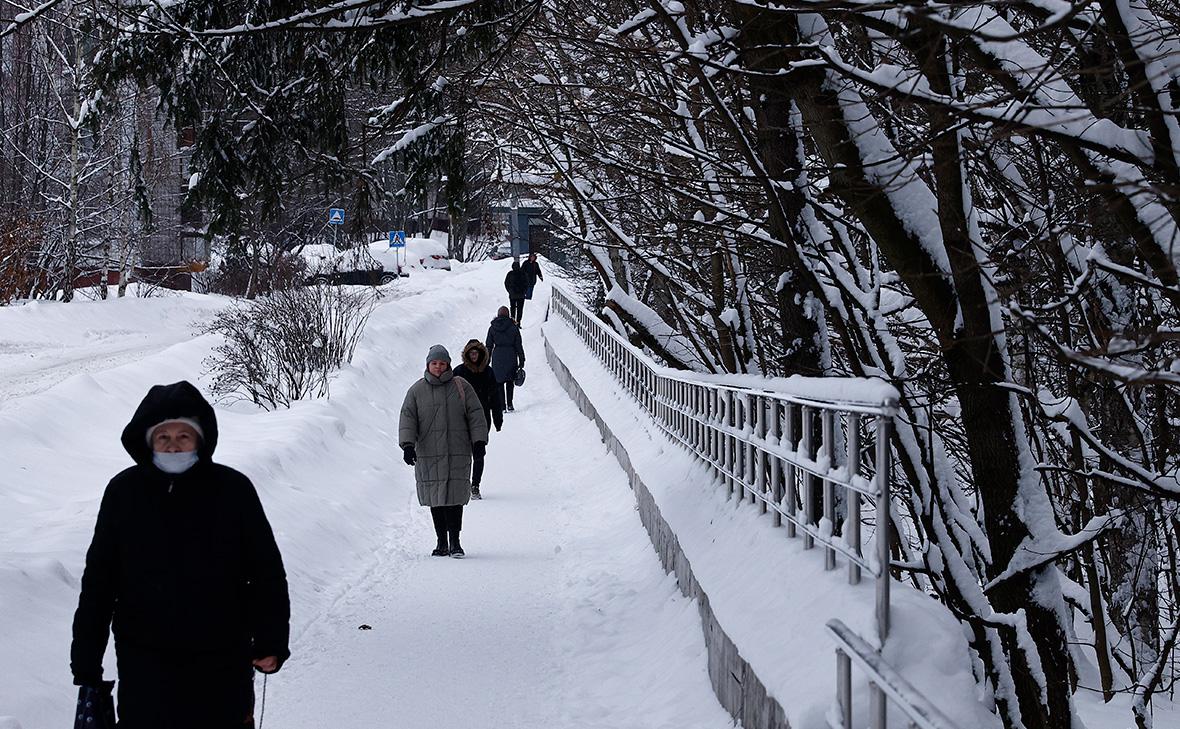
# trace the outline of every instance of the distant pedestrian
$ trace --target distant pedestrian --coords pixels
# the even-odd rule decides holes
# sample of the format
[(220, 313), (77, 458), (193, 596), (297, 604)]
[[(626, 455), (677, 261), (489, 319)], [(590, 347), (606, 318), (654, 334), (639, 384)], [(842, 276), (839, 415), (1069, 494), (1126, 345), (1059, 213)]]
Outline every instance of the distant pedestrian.
[(527, 278), (518, 261), (514, 261), (511, 266), (511, 270), (506, 274), (504, 285), (508, 293), (511, 310), (509, 314), (519, 327), (521, 323), (523, 314), (524, 303), (528, 289)]
[(496, 318), (492, 320), (485, 343), (491, 355), (491, 366), (496, 380), (503, 389), (503, 401), (507, 412), (514, 411), (513, 398), (517, 368), (524, 367), (525, 357), (520, 330), (510, 317), (508, 307), (500, 307)]
[(473, 457), (483, 458), (488, 440), (488, 427), (478, 395), (466, 380), (454, 376), (448, 351), (441, 345), (434, 345), (427, 354), (425, 375), (409, 388), (400, 413), (399, 440), (405, 462), (414, 467), (419, 503), (431, 509), (437, 540), (432, 556), (465, 557), (460, 541), (463, 507), (470, 501)]
[(113, 626), (118, 670), (118, 725), (120, 729), (203, 729), (253, 726), (253, 670), (274, 674), (289, 656), (289, 597), (283, 562), (255, 488), (245, 475), (211, 460), (219, 438), (214, 410), (191, 383), (152, 386), (122, 433), (122, 444), (137, 464), (116, 475), (105, 489), (83, 575), (78, 607), (74, 617), (71, 667), (75, 683), (89, 696), (101, 688), (103, 655)]
[[(501, 389), (490, 367), (490, 356), (484, 344), (476, 339), (471, 339), (463, 349), (462, 363), (453, 369), (455, 377), (465, 379), (475, 391), (483, 408), (486, 422), (489, 430), (494, 422), (496, 431), (500, 431), (503, 423), (503, 406), (501, 402)], [(471, 491), (472, 499), (481, 499), (480, 487), (484, 468), (484, 456), (475, 454), (471, 482)]]
[(521, 268), (525, 275), (527, 287), (525, 295), (525, 300), (531, 300), (535, 286), (538, 281), (543, 281), (543, 277), (536, 253), (530, 253), (526, 261)]

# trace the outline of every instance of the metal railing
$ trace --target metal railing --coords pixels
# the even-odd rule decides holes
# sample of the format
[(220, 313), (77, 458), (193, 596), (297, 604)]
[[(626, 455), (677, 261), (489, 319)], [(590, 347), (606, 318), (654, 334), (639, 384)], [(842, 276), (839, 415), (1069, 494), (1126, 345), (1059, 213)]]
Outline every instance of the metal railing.
[[(880, 396), (875, 400), (847, 398), (845, 391), (865, 391), (853, 380), (798, 378), (799, 386), (778, 391), (709, 380), (725, 379), (660, 367), (555, 284), (550, 304), (551, 311), (567, 324), (668, 436), (685, 446), (723, 482), (729, 494), (759, 504), (763, 513), (772, 513), (775, 526), (784, 526), (788, 538), (802, 537), (804, 549), (821, 548), (827, 570), (836, 569), (841, 556), (847, 563), (849, 583), (860, 583), (863, 571), (875, 576), (877, 633), (883, 645), (889, 633), (891, 576), (888, 568), (893, 535), (890, 510), (891, 487), (890, 442), (897, 405), (897, 392), (887, 385), (869, 390)], [(864, 539), (864, 506), (872, 505), (875, 540)], [(871, 680), (874, 705), (885, 706), (884, 681)], [(951, 729), (948, 724), (923, 729)], [(846, 648), (843, 655), (860, 655)]]
[(882, 658), (881, 654), (839, 620), (830, 620), (825, 629), (837, 645), (837, 700), (838, 714), (830, 723), (838, 729), (853, 729), (852, 678), (851, 671), (853, 663), (867, 675), (871, 689), (869, 712), (873, 729), (884, 729), (887, 725), (887, 701), (891, 701), (908, 717), (910, 725), (922, 729), (955, 729), (956, 725), (911, 685)]

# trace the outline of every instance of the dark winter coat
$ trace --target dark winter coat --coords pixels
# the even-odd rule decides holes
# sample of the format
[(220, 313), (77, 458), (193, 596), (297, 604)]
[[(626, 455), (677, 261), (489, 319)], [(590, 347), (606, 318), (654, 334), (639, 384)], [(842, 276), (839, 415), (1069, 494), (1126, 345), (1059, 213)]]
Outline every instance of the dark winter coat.
[(504, 383), (515, 379), (517, 367), (524, 367), (525, 356), (519, 327), (505, 314), (492, 320), (485, 343), (491, 355), (491, 366), (498, 383)]
[(415, 474), (419, 505), (433, 507), (467, 504), (470, 498), (470, 478), (472, 473), (473, 443), (488, 441), (488, 428), (479, 399), (465, 379), (455, 378), (452, 369), (437, 377), (426, 371), (423, 378), (414, 383), (408, 390), (400, 413), (399, 444), (403, 447), (414, 445), (416, 453)]
[(543, 281), (541, 269), (538, 261), (530, 260), (526, 260), (521, 266), (521, 270), (525, 276), (528, 288), (534, 287), (539, 279)]
[[(502, 388), (498, 387), (495, 376), (490, 368), (490, 356), (486, 347), (477, 340), (471, 340), (465, 347), (462, 354), (462, 364), (454, 368), (455, 377), (463, 378), (470, 384), (476, 393), (484, 410), (486, 420), (490, 424), (494, 422), (497, 428), (502, 427), (503, 417)], [(474, 351), (479, 352), (479, 359), (474, 365), (469, 362), (469, 352)]]
[(529, 287), (529, 283), (526, 276), (519, 263), (514, 261), (510, 270), (506, 275), (504, 284), (508, 293), (509, 299), (525, 299)]
[[(211, 461), (219, 435), (213, 409), (192, 384), (183, 382), (152, 387), (124, 430), (121, 442), (137, 464), (116, 475), (106, 487), (86, 563), (73, 629), (70, 664), (77, 685), (96, 685), (102, 676), (102, 659), (112, 627), (119, 669), (120, 729), (171, 729), (239, 725), (252, 710), (251, 659), (275, 655), (282, 663), (289, 655), (289, 599), (284, 565), (254, 486), (243, 473)], [(151, 426), (179, 416), (197, 420), (203, 431), (198, 464), (180, 475), (169, 475), (154, 467), (146, 433)], [(201, 681), (182, 695), (177, 688), (187, 681)]]

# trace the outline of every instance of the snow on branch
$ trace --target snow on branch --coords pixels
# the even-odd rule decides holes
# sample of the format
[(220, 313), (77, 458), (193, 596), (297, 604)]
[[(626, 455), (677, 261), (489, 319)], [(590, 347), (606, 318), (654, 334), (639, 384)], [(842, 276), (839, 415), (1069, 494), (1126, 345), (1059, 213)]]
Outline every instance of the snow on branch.
[(451, 115), (440, 115), (429, 121), (424, 123), (404, 133), (396, 142), (379, 153), (372, 161), (373, 165), (379, 164), (385, 161), (391, 156), (409, 147), (438, 128), (455, 121), (455, 117)]

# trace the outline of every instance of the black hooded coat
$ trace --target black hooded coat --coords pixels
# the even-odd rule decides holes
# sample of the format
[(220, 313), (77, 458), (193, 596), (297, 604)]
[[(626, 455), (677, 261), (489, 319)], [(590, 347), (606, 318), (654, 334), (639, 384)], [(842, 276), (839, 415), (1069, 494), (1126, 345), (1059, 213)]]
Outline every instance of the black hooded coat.
[(520, 330), (516, 324), (508, 315), (498, 315), (491, 323), (486, 337), (485, 344), (491, 356), (491, 368), (498, 383), (510, 382), (515, 379), (517, 368), (524, 366), (525, 358)]
[[(289, 657), (289, 601), (285, 571), (274, 537), (252, 482), (240, 472), (212, 461), (219, 434), (213, 409), (192, 384), (181, 382), (152, 387), (121, 435), (124, 447), (137, 463), (112, 478), (102, 499), (92, 543), (87, 553), (79, 604), (74, 620), (70, 663), (76, 685), (96, 685), (102, 677), (102, 660), (111, 630), (114, 634), (119, 677), (119, 729), (210, 729), (251, 726), (253, 705), (251, 658), (278, 657), (280, 664)], [(154, 466), (146, 431), (166, 419), (193, 418), (203, 430), (198, 463), (183, 474), (169, 475)]]
[(519, 263), (514, 261), (511, 266), (511, 268), (506, 275), (504, 285), (510, 299), (524, 299), (528, 291), (529, 285), (527, 277), (525, 273), (521, 268)]
[[(503, 417), (502, 388), (498, 387), (496, 377), (490, 366), (490, 356), (486, 347), (477, 340), (470, 340), (463, 350), (461, 364), (454, 368), (454, 376), (463, 378), (471, 384), (483, 408), (490, 427), (493, 422), (498, 430), (503, 425)], [(479, 360), (474, 364), (469, 361), (469, 354), (472, 350), (479, 351)]]

